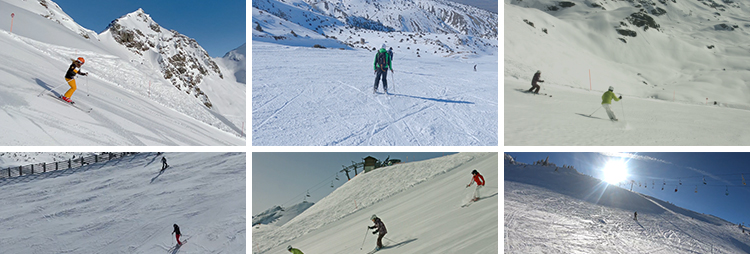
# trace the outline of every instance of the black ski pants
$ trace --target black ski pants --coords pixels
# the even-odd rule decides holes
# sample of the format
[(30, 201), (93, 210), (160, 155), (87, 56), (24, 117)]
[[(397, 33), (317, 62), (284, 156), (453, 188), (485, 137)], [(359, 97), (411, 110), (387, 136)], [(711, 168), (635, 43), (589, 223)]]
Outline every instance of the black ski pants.
[(377, 242), (377, 246), (380, 248), (384, 247), (383, 246), (382, 241), (383, 236), (384, 238), (385, 233), (380, 233), (378, 236)]
[(529, 90), (529, 92), (538, 93), (540, 89), (540, 86), (537, 84), (532, 84), (532, 86)]
[(379, 80), (382, 78), (383, 87), (384, 91), (387, 91), (387, 73), (388, 69), (382, 70), (384, 69), (378, 68), (376, 71), (376, 76), (374, 84), (374, 90), (377, 90), (379, 85)]

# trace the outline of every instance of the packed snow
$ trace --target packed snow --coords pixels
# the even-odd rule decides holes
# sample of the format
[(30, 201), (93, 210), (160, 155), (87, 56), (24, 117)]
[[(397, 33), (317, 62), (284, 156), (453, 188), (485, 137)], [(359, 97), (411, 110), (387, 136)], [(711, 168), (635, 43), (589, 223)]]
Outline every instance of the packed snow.
[[(1, 0), (0, 9), (15, 13), (13, 33), (8, 30), (9, 26), (0, 26), (0, 45), (4, 50), (0, 54), (3, 60), (0, 64), (0, 106), (3, 110), (0, 119), (4, 123), (0, 128), (5, 135), (0, 136), (0, 144), (9, 145), (244, 145), (245, 103), (244, 85), (237, 82), (233, 77), (219, 81), (218, 77), (208, 76), (204, 82), (212, 82), (206, 88), (207, 92), (223, 96), (232, 95), (224, 100), (217, 100), (215, 109), (209, 109), (193, 96), (177, 89), (162, 74), (155, 65), (113, 41), (110, 36), (82, 33), (69, 24), (75, 24), (67, 15), (56, 14), (51, 17), (62, 17), (62, 21), (45, 18), (46, 8), (38, 2), (32, 1), (26, 2)], [(86, 61), (81, 70), (89, 76), (76, 76), (77, 90), (71, 98), (82, 108), (92, 110), (88, 113), (65, 104), (53, 97), (62, 95), (69, 87), (63, 77), (73, 58), (84, 57)], [(52, 1), (46, 1), (47, 6), (57, 13), (61, 10)]]
[[(167, 153), (160, 155), (153, 153), (142, 153), (101, 163), (91, 164), (83, 167), (18, 177), (0, 179), (0, 192), (14, 194), (4, 196), (0, 201), (0, 219), (3, 225), (0, 240), (4, 253), (239, 253), (245, 253), (246, 237), (246, 153)], [(172, 234), (173, 224), (178, 224), (183, 235), (180, 240), (189, 239), (187, 243), (171, 252), (166, 251), (177, 244)], [(160, 173), (162, 156), (166, 156), (169, 166), (164, 172)]]
[[(735, 224), (713, 216), (688, 210), (658, 199), (605, 183), (598, 179), (580, 174), (576, 170), (552, 165), (531, 165), (515, 162), (506, 154), (504, 168), (504, 253), (750, 253), (750, 236)], [(637, 211), (637, 221), (633, 218)]]
[[(374, 170), (357, 176), (281, 227), (269, 229), (263, 225), (253, 227), (253, 253), (282, 253), (289, 244), (307, 253), (366, 253), (374, 248), (376, 237), (366, 231), (366, 227), (371, 225), (370, 216), (375, 213), (386, 225), (388, 232), (385, 236), (384, 245), (391, 246), (377, 253), (498, 253), (498, 153), (461, 153), (428, 160), (399, 164)], [(474, 168), (484, 176), (487, 185), (480, 192), (482, 199), (466, 207), (460, 207), (469, 202), (475, 186), (465, 188), (471, 180), (471, 172)], [(252, 195), (263, 195), (256, 192)]]
[[(745, 42), (750, 30), (746, 20), (748, 7), (745, 1), (725, 1), (714, 5), (715, 1), (613, 1), (597, 2), (574, 0), (564, 2), (545, 0), (505, 0), (504, 5), (504, 117), (505, 145), (749, 145), (747, 125), (750, 114), (750, 89), (744, 81), (750, 78), (747, 62), (750, 58)], [(616, 94), (624, 99), (611, 105), (619, 122), (610, 122), (601, 104), (601, 95), (612, 85)], [(541, 69), (542, 91), (547, 97), (521, 93), (530, 88), (532, 76)], [(730, 29), (720, 29), (726, 23)]]

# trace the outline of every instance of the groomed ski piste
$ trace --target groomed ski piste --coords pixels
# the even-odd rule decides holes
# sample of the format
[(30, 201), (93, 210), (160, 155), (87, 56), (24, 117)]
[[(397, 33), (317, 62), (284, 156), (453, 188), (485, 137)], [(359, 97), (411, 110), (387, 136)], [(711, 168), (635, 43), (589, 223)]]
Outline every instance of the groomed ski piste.
[[(164, 153), (170, 166), (160, 175), (161, 157), (153, 153), (142, 153), (122, 158), (77, 168), (11, 178), (0, 179), (0, 193), (6, 194), (0, 201), (0, 217), (3, 227), (0, 237), (3, 253), (172, 253), (245, 253), (246, 237), (246, 153)], [(170, 252), (166, 252), (177, 244), (175, 238), (171, 233), (173, 224), (178, 224), (183, 235), (181, 239), (189, 238), (189, 242)]]
[[(717, 217), (688, 210), (658, 199), (608, 184), (570, 169), (560, 168), (555, 173), (555, 167), (513, 163), (506, 154), (504, 165), (504, 253), (691, 253), (750, 253), (750, 236), (743, 233), (737, 225)], [(637, 221), (632, 218), (636, 210), (639, 216)]]
[[(746, 42), (749, 32), (747, 22), (747, 1), (725, 1), (714, 7), (709, 6), (715, 1), (595, 1), (571, 0), (572, 7), (557, 7), (558, 0), (505, 0), (504, 5), (504, 145), (585, 145), (665, 146), (678, 145), (750, 145), (750, 96), (746, 80), (750, 80), (747, 64), (750, 60)], [(612, 85), (616, 95), (623, 95), (623, 100), (611, 104), (619, 122), (611, 122), (601, 104), (601, 95)], [(553, 96), (537, 96), (520, 92), (530, 88), (533, 75), (538, 70), (542, 71), (542, 92)], [(646, 13), (660, 29), (638, 27), (627, 20), (635, 13)], [(635, 37), (621, 35), (615, 28), (636, 33)], [(721, 24), (739, 25), (731, 31), (722, 29)], [(667, 11), (664, 15), (654, 15), (655, 8)], [(558, 11), (550, 11), (547, 6), (556, 6)]]
[[(283, 19), (253, 7), (253, 23), (252, 90), (253, 145), (332, 146), (493, 146), (498, 144), (498, 75), (497, 42), (471, 36), (437, 32), (420, 35), (411, 31), (389, 33), (349, 27), (332, 17), (322, 15), (302, 1), (255, 1), (276, 12), (282, 12)], [(373, 67), (376, 51), (360, 47), (379, 48), (383, 43), (393, 48), (394, 56), (392, 63), (394, 72), (388, 72), (388, 96), (380, 83), (377, 95), (373, 92), (375, 76)], [(397, 1), (385, 1), (379, 15), (413, 15), (422, 18), (417, 26), (429, 24), (431, 20)], [(373, 4), (355, 0), (348, 4), (353, 11), (370, 12)], [(360, 39), (367, 44), (351, 47), (333, 38), (344, 40), (347, 36)], [(319, 28), (334, 36), (330, 39), (317, 32)], [(310, 27), (304, 19), (313, 19)], [(456, 52), (443, 52), (446, 47)], [(465, 44), (455, 42), (460, 38)], [(259, 24), (263, 31), (256, 30)]]
[[(461, 153), (430, 160), (401, 164), (377, 169), (368, 173), (358, 175), (284, 225), (276, 228), (253, 227), (252, 253), (287, 253), (286, 246), (291, 245), (306, 253), (325, 253), (336, 254), (367, 253), (375, 248), (377, 236), (366, 228), (373, 225), (370, 216), (376, 214), (386, 226), (388, 232), (382, 243), (387, 247), (375, 253), (498, 253), (498, 153)], [(485, 177), (486, 187), (480, 191), (483, 198), (467, 207), (460, 207), (469, 201), (475, 186), (467, 188), (473, 168)]]
[[(155, 66), (145, 65), (129, 58), (134, 54), (108, 37), (108, 31), (99, 35), (81, 27), (59, 9), (48, 19), (38, 13), (48, 10), (33, 1), (25, 2), (6, 0), (0, 0), (0, 11), (15, 14), (13, 32), (3, 23), (0, 29), (0, 88), (0, 130), (0, 144), (8, 146), (19, 145), (63, 145), (68, 146), (91, 145), (245, 145), (243, 126), (245, 106), (244, 85), (231, 85), (227, 78), (234, 78), (230, 70), (223, 69), (227, 76), (224, 80), (211, 76), (206, 77), (205, 91), (223, 99), (216, 98), (214, 110), (208, 109), (191, 95), (179, 90), (167, 81)], [(64, 77), (71, 60), (82, 56), (86, 61), (81, 70), (89, 76), (76, 76), (77, 89), (72, 98), (80, 108), (93, 109), (88, 113), (54, 99), (65, 93), (69, 87)], [(52, 10), (57, 5), (47, 0), (47, 6)]]

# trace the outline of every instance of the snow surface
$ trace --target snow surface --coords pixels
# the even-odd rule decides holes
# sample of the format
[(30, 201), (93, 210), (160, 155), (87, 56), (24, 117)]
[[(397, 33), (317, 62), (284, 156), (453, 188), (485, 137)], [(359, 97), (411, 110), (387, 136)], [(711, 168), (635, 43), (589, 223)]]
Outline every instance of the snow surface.
[[(504, 253), (750, 253), (750, 237), (734, 224), (713, 216), (694, 212), (646, 195), (635, 193), (569, 169), (560, 168), (555, 173), (555, 167), (512, 163), (506, 154), (504, 168)], [(638, 213), (637, 220), (633, 220), (634, 211)]]
[(277, 227), (281, 226), (306, 210), (315, 203), (304, 201), (301, 203), (287, 207), (276, 206), (268, 209), (267, 210), (252, 216), (252, 226), (259, 225), (271, 225)]
[[(749, 65), (750, 55), (745, 44), (750, 31), (745, 18), (750, 14), (746, 1), (724, 1), (715, 8), (707, 6), (719, 1), (615, 1), (595, 2), (602, 7), (594, 8), (591, 1), (570, 0), (575, 6), (551, 12), (547, 7), (557, 5), (555, 0), (505, 0), (504, 5), (504, 119), (505, 145), (654, 145), (662, 146), (683, 145), (750, 145), (750, 133), (746, 127), (750, 114), (750, 88), (745, 81), (750, 78)], [(611, 124), (602, 108), (590, 117), (585, 117), (600, 108), (601, 94), (613, 85), (615, 94), (623, 94), (624, 100), (611, 105), (621, 122)], [(645, 30), (628, 22), (626, 18), (642, 9), (649, 11), (659, 7), (667, 12), (663, 15), (650, 15), (660, 27)], [(537, 70), (542, 70), (541, 92), (551, 94), (551, 98), (519, 93), (518, 89), (529, 89), (531, 79)], [(716, 24), (740, 25), (733, 31), (714, 29)], [(624, 36), (618, 33), (615, 28), (637, 32), (635, 37)]]
[[(374, 248), (376, 237), (365, 231), (367, 226), (371, 226), (370, 215), (375, 214), (382, 219), (388, 230), (384, 244), (393, 248), (384, 249), (377, 253), (498, 253), (498, 153), (460, 153), (429, 160), (395, 165), (377, 169), (368, 173), (359, 175), (343, 185), (298, 216), (280, 227), (269, 230), (262, 225), (253, 227), (253, 253), (284, 253), (286, 245), (292, 245), (306, 253), (364, 253)], [(471, 197), (474, 187), (465, 188), (471, 179), (470, 171), (477, 169), (485, 178), (487, 185), (481, 192), (483, 199), (467, 207), (461, 208)], [(365, 246), (361, 251), (363, 239)], [(253, 195), (263, 195), (257, 192)]]
[(170, 167), (160, 174), (161, 158), (154, 153), (143, 153), (123, 158), (72, 169), (18, 177), (0, 179), (0, 193), (13, 193), (0, 199), (0, 217), (3, 227), (0, 237), (3, 253), (163, 253), (175, 245), (172, 224), (178, 224), (183, 234), (182, 239), (189, 238), (188, 242), (173, 253), (245, 253), (246, 212), (246, 153), (165, 153)]
[[(0, 26), (0, 54), (0, 109), (0, 122), (6, 123), (0, 126), (0, 144), (5, 145), (244, 145), (242, 126), (245, 121), (245, 98), (242, 84), (223, 88), (218, 84), (209, 89), (222, 96), (232, 95), (238, 101), (230, 111), (229, 104), (219, 105), (216, 110), (209, 110), (191, 95), (180, 91), (170, 84), (154, 66), (148, 66), (134, 60), (133, 54), (107, 36), (85, 38), (74, 30), (43, 17), (44, 11), (28, 3), (40, 4), (34, 1), (25, 2), (1, 0), (0, 9), (15, 13), (14, 29), (12, 35), (5, 26)], [(69, 88), (63, 77), (72, 59), (81, 56), (87, 60), (82, 70), (90, 75), (77, 77), (77, 90), (71, 99), (86, 107), (95, 108), (91, 113), (87, 114), (51, 98), (62, 94)], [(51, 7), (52, 1), (46, 1)], [(235, 99), (226, 99), (231, 103)]]

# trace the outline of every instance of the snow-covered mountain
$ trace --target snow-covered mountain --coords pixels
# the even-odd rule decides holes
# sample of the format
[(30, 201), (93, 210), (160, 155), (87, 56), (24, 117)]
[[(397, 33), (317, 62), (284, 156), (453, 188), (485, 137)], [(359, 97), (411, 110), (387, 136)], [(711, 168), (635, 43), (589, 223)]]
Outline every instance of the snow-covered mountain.
[[(15, 13), (13, 34), (4, 26), (0, 27), (0, 45), (4, 50), (0, 54), (0, 78), (7, 81), (0, 83), (0, 104), (7, 114), (0, 117), (5, 124), (0, 125), (0, 131), (7, 134), (0, 137), (0, 144), (7, 145), (244, 145), (245, 104), (245, 86), (219, 75), (220, 68), (193, 40), (161, 28), (140, 10), (115, 21), (110, 28), (96, 36), (82, 36), (71, 19), (50, 20), (45, 9), (55, 10), (55, 17), (63, 17), (63, 12), (51, 1), (32, 1), (0, 0), (0, 9)], [(72, 98), (82, 107), (94, 109), (87, 113), (61, 103), (53, 98), (62, 94), (69, 88), (63, 77), (72, 59), (83, 57), (87, 60), (82, 69), (91, 75), (77, 77), (77, 90)], [(196, 86), (181, 90), (175, 87), (163, 71), (176, 69), (181, 78)], [(121, 32), (123, 42), (144, 43), (150, 50), (133, 51), (114, 40), (112, 31)], [(213, 110), (197, 98), (198, 90), (204, 90), (207, 95), (223, 96), (213, 101)], [(176, 61), (185, 65), (169, 64), (168, 57)], [(203, 70), (212, 70), (206, 75), (200, 74)], [(130, 32), (134, 37), (125, 40)], [(151, 28), (163, 31), (158, 33)]]
[[(141, 153), (136, 155), (67, 170), (62, 170), (19, 177), (0, 179), (0, 192), (13, 194), (0, 199), (3, 229), (0, 238), (3, 253), (178, 253), (186, 254), (209, 253), (246, 253), (246, 153), (166, 153), (170, 167), (160, 174), (162, 156), (155, 153)], [(189, 240), (176, 251), (168, 252), (175, 244), (175, 237), (171, 234), (174, 224), (178, 224), (183, 235), (180, 240)]]
[[(375, 237), (363, 235), (366, 226), (371, 226), (370, 216), (375, 213), (385, 224), (388, 231), (384, 244), (389, 247), (377, 252), (382, 254), (394, 253), (498, 253), (498, 193), (497, 189), (499, 157), (497, 153), (460, 153), (429, 160), (395, 165), (381, 168), (359, 175), (338, 188), (305, 211), (280, 227), (267, 230), (263, 227), (253, 227), (253, 253), (283, 253), (287, 245), (292, 245), (306, 253), (360, 253), (364, 241), (365, 251), (375, 247)], [(471, 179), (470, 172), (475, 169), (483, 174), (487, 184), (480, 194), (484, 198), (466, 207), (460, 207), (470, 200), (474, 187), (467, 189), (466, 185)], [(263, 195), (255, 191), (253, 195)]]
[[(623, 106), (613, 104), (618, 116), (626, 115), (628, 119), (626, 126), (616, 126), (628, 136), (619, 138), (615, 145), (704, 145), (709, 144), (728, 145), (747, 144), (743, 137), (750, 133), (743, 129), (744, 124), (735, 120), (750, 117), (750, 86), (744, 81), (750, 79), (750, 54), (745, 40), (750, 34), (750, 23), (746, 21), (750, 8), (747, 1), (674, 1), (670, 0), (610, 1), (571, 0), (567, 1), (537, 0), (505, 0), (504, 5), (504, 70), (506, 126), (506, 137), (531, 138), (527, 141), (517, 140), (507, 145), (582, 145), (599, 144), (591, 137), (599, 137), (612, 128), (600, 126), (595, 122), (575, 114), (590, 115), (601, 102), (601, 95), (611, 85), (624, 97)], [(542, 70), (542, 91), (554, 96), (547, 104), (520, 94), (518, 90), (531, 88), (530, 79), (537, 70)], [(732, 135), (725, 135), (706, 128), (706, 124), (725, 124)], [(543, 128), (538, 121), (519, 118), (534, 114), (536, 120), (546, 120)], [(540, 136), (532, 135), (524, 130), (532, 131)], [(696, 105), (711, 105), (710, 109)], [(600, 109), (598, 116), (605, 116)]]
[(10, 167), (41, 163), (48, 163), (58, 161), (66, 161), (71, 159), (89, 156), (95, 153), (89, 153), (59, 152), (55, 153), (47, 152), (0, 152), (0, 169), (4, 169)]
[(272, 226), (277, 227), (281, 226), (306, 210), (315, 203), (309, 202), (304, 201), (300, 203), (286, 208), (279, 206), (275, 206), (255, 215), (253, 215), (252, 220), (252, 226), (261, 225), (268, 225)]
[(234, 77), (238, 83), (246, 84), (246, 44), (244, 44), (239, 47), (231, 51), (227, 52), (224, 56), (220, 58), (215, 58), (216, 62), (222, 63), (225, 67)]
[[(735, 224), (714, 216), (695, 212), (655, 198), (605, 183), (598, 179), (578, 173), (575, 169), (554, 166), (530, 165), (516, 162), (506, 153), (504, 167), (504, 253), (529, 253), (533, 252), (554, 253), (750, 253), (750, 237)], [(634, 211), (638, 214), (634, 221)]]

